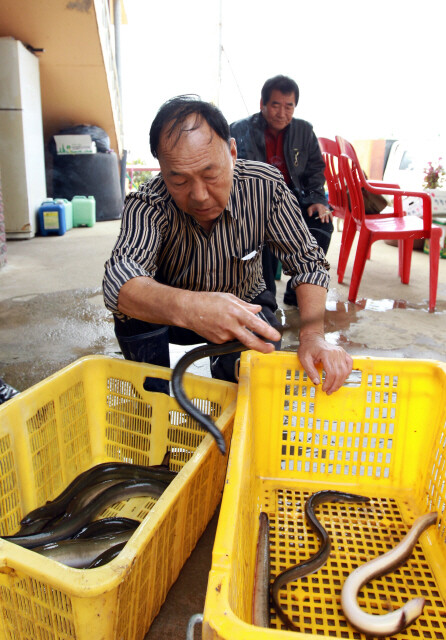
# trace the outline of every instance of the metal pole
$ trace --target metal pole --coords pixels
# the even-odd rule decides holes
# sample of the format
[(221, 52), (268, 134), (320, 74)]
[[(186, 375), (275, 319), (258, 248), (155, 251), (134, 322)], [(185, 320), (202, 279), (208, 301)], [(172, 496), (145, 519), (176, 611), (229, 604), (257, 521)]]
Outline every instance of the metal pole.
[[(120, 31), (121, 27), (121, 0), (114, 0), (113, 7), (114, 28), (115, 42), (115, 60), (117, 75), (119, 94), (119, 98), (121, 117), (123, 117), (122, 88), (121, 61), (121, 41), (120, 37), (121, 33)], [(124, 149), (121, 158), (120, 177), (121, 194), (124, 202), (125, 197), (125, 181), (126, 173), (127, 151), (128, 150)]]
[(222, 8), (223, 0), (220, 0), (219, 5), (219, 38), (218, 61), (218, 78), (217, 97), (217, 101), (216, 106), (220, 107), (220, 97), (222, 77), (222, 47), (223, 49), (222, 42)]
[[(114, 24), (115, 46), (115, 57), (118, 80), (120, 95), (122, 95), (121, 67), (121, 43), (120, 38), (121, 16), (121, 5), (120, 0), (114, 0), (113, 8), (114, 12)], [(122, 99), (121, 101), (121, 109), (122, 107)]]

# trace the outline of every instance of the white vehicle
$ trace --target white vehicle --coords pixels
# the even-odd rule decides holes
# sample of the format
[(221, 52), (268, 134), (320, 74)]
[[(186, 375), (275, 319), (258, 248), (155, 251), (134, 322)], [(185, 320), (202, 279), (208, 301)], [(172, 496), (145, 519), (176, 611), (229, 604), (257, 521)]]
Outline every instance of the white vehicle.
[[(426, 187), (424, 181), (425, 175), (424, 171), (428, 166), (429, 161), (435, 168), (440, 164), (446, 168), (446, 140), (438, 138), (431, 140), (419, 140), (405, 141), (403, 140), (387, 141), (387, 145), (391, 144), (384, 170), (383, 177), (384, 182), (397, 183), (402, 189), (411, 190), (420, 190)], [(446, 180), (443, 188), (446, 189)]]

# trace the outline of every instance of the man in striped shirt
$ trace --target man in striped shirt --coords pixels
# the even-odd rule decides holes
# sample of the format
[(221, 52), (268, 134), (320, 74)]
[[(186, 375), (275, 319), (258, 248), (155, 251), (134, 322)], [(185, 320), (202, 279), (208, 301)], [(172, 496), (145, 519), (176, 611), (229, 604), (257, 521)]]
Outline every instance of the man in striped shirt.
[[(301, 323), (298, 354), (302, 365), (313, 382), (319, 384), (320, 378), (316, 365), (321, 363), (326, 373), (323, 390), (330, 394), (340, 387), (352, 369), (352, 359), (342, 348), (328, 343), (324, 340), (324, 315), (329, 266), (303, 220), (296, 200), (276, 168), (254, 161), (237, 161), (235, 141), (230, 136), (228, 123), (217, 108), (192, 96), (180, 96), (165, 103), (158, 112), (150, 131), (151, 152), (160, 162), (161, 174), (127, 196), (119, 235), (111, 256), (105, 265), (104, 296), (106, 305), (114, 314), (117, 339), (126, 358), (169, 367), (169, 343), (190, 344), (205, 342), (220, 344), (230, 340), (239, 340), (248, 348), (268, 353), (280, 346), (279, 322), (273, 313), (277, 307), (274, 296), (265, 289), (260, 255), (266, 243), (282, 262), (284, 273), (292, 276), (297, 295)], [(212, 376), (234, 381), (235, 355), (231, 354), (211, 361)]]

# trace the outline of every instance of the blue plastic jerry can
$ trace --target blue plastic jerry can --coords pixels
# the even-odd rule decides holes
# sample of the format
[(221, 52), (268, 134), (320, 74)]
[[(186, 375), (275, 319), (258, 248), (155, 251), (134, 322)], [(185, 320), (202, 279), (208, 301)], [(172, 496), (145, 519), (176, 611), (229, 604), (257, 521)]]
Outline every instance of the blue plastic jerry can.
[(42, 203), (38, 210), (38, 224), (40, 233), (43, 237), (51, 234), (64, 235), (66, 231), (66, 224), (65, 205), (62, 201), (57, 202), (53, 200), (47, 200)]

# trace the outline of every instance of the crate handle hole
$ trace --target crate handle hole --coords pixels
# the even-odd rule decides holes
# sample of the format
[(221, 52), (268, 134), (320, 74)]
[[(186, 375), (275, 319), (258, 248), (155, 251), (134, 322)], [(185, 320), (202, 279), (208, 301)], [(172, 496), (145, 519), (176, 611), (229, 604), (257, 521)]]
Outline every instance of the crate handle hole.
[(345, 387), (355, 388), (356, 387), (360, 387), (362, 383), (362, 371), (354, 369), (349, 375), (346, 379), (343, 385)]
[(165, 393), (166, 395), (170, 395), (169, 386), (169, 381), (161, 378), (151, 377), (146, 377), (143, 384), (143, 387), (146, 391), (153, 392)]

